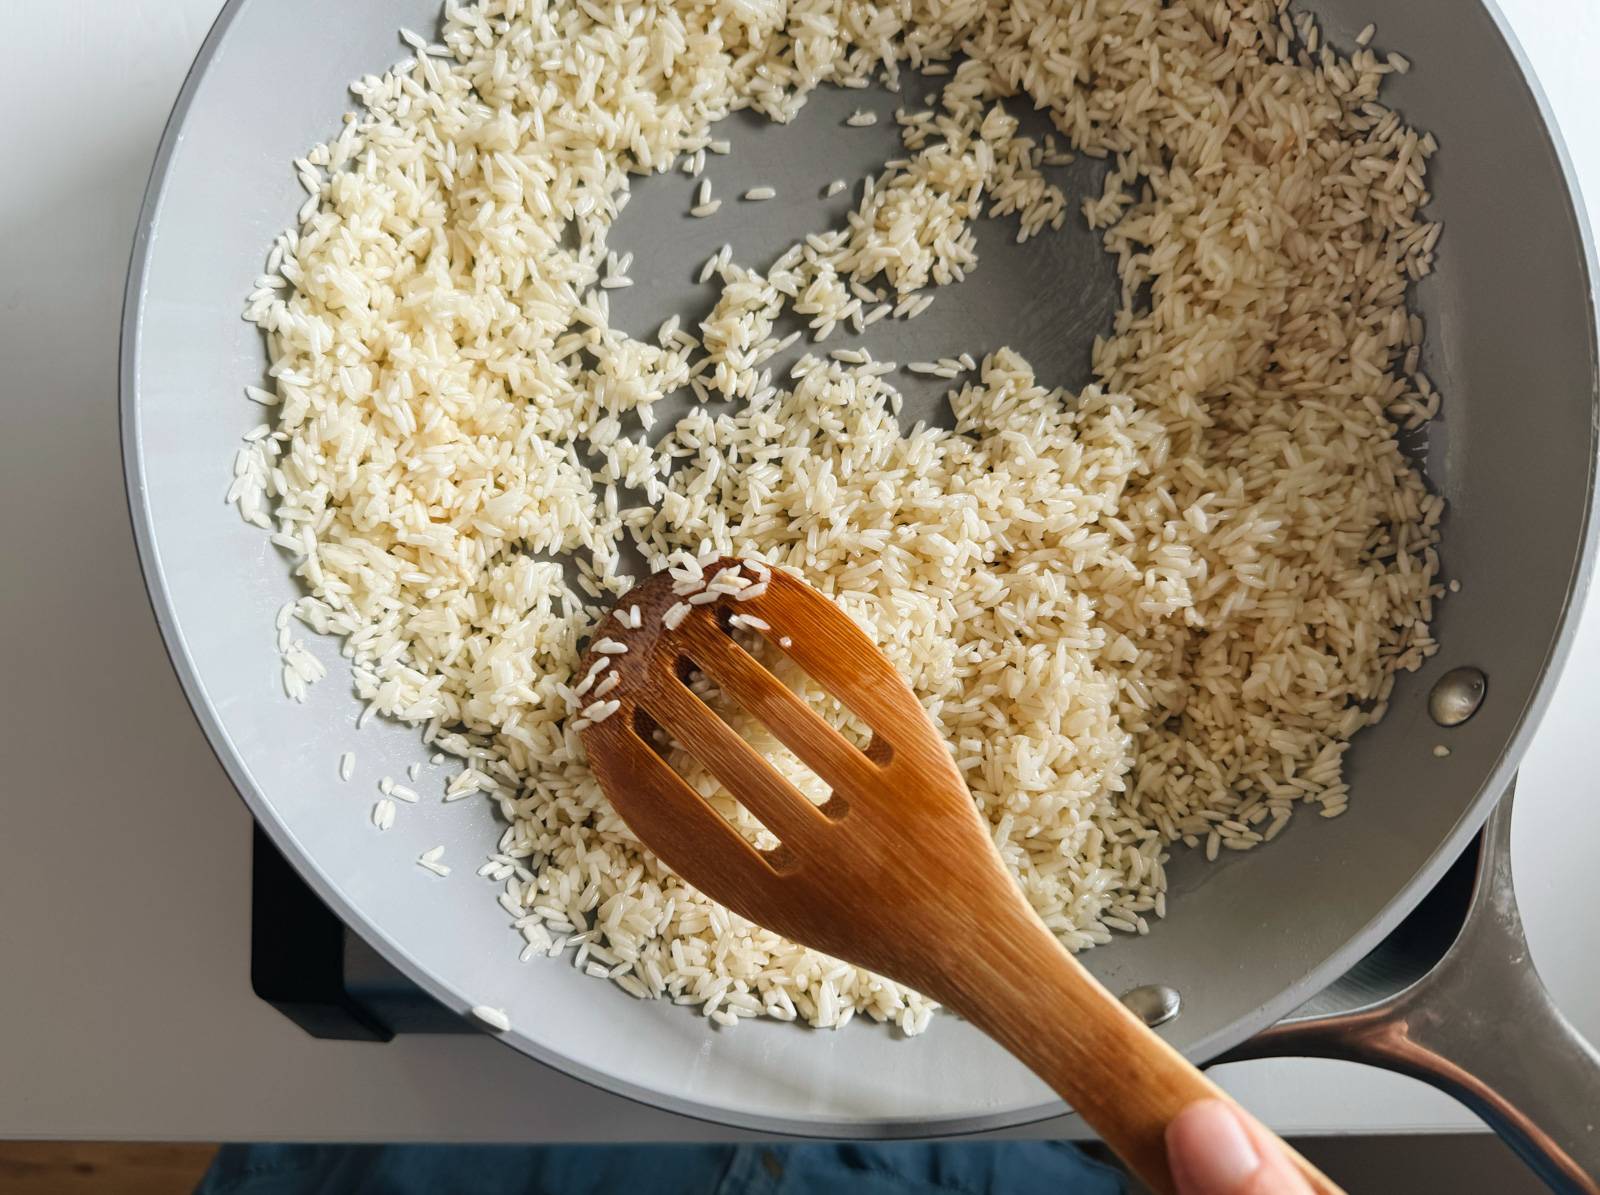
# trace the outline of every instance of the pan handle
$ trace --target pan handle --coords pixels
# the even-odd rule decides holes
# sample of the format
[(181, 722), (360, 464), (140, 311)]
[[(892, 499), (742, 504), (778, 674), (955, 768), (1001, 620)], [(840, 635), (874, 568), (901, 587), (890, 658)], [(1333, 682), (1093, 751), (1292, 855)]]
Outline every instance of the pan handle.
[(1600, 1193), (1600, 1054), (1582, 1038), (1555, 1006), (1530, 957), (1512, 883), (1510, 852), (1511, 799), (1509, 793), (1487, 820), (1470, 909), (1460, 935), (1436, 968), (1398, 994), (1350, 1013), (1285, 1022), (1267, 1030), (1228, 1056), (1228, 1060), (1295, 1055), (1361, 1062), (1418, 1078), (1448, 1093), (1475, 1112), (1556, 1192)]

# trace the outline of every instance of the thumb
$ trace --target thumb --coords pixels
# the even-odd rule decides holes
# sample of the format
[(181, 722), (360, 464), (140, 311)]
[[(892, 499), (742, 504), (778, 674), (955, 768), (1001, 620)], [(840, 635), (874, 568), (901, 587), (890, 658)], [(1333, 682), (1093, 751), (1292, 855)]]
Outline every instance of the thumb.
[(1246, 1115), (1220, 1099), (1204, 1099), (1188, 1106), (1168, 1125), (1165, 1135), (1171, 1168), (1179, 1195), (1312, 1195), (1312, 1190), (1274, 1138)]

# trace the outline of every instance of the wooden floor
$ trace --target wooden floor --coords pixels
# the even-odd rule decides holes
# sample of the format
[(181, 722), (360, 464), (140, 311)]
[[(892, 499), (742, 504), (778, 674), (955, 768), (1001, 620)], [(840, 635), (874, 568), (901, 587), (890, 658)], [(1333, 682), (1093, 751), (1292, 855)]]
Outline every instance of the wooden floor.
[(52, 1142), (0, 1142), (0, 1195), (188, 1195), (203, 1175), (216, 1149), (215, 1145)]

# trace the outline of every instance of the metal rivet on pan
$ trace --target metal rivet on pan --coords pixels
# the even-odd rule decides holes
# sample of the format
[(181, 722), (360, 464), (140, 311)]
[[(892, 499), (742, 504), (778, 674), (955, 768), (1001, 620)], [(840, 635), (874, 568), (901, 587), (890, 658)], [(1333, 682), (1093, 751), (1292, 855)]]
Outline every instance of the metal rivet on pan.
[(1475, 667), (1463, 666), (1451, 670), (1437, 681), (1429, 696), (1429, 711), (1434, 721), (1443, 728), (1462, 725), (1477, 712), (1486, 694), (1487, 679), (1484, 673)]
[(1152, 1028), (1166, 1023), (1177, 1017), (1181, 1009), (1181, 996), (1175, 988), (1161, 984), (1151, 984), (1136, 987), (1123, 994), (1121, 1000), (1127, 1008)]

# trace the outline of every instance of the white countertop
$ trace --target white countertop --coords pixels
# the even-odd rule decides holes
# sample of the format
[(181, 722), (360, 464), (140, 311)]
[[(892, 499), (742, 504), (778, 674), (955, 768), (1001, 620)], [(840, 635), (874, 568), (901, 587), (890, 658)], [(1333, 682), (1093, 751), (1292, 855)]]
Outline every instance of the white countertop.
[[(401, 1037), (386, 1045), (314, 1041), (251, 993), (248, 975), (250, 821), (192, 718), (162, 649), (139, 577), (124, 500), (117, 425), (117, 353), (123, 278), (143, 187), (169, 106), (221, 0), (85, 0), (37, 7), (13, 40), (1, 93), (8, 100), (0, 194), (0, 637), (0, 714), (9, 732), (0, 855), (0, 1138), (635, 1140), (735, 1135), (608, 1096), (521, 1057), (485, 1037)], [(1513, 860), (1534, 956), (1558, 999), (1592, 1039), (1600, 1040), (1600, 939), (1591, 910), (1600, 904), (1600, 871), (1592, 860), (1600, 826), (1591, 744), (1600, 713), (1600, 611), (1592, 600), (1563, 682), (1521, 774)], [(1447, 1131), (1478, 1127), (1473, 1116), (1418, 1083), (1343, 1063), (1275, 1061), (1231, 1065), (1213, 1074), (1283, 1133)], [(1501, 0), (1559, 117), (1573, 159), (1592, 199), (1600, 199), (1600, 120), (1592, 111), (1591, 64), (1600, 47), (1600, 7), (1587, 0)]]

